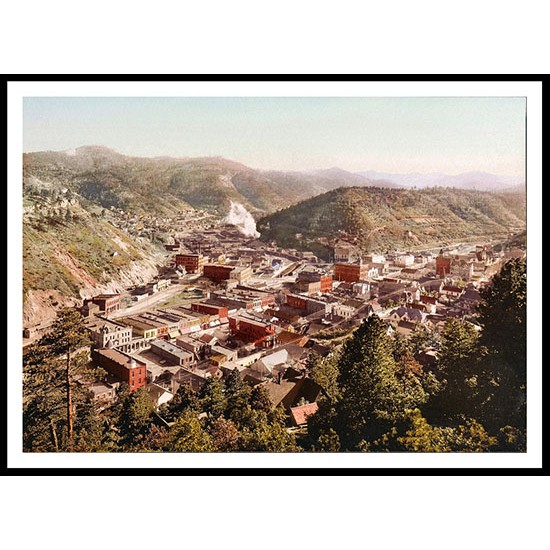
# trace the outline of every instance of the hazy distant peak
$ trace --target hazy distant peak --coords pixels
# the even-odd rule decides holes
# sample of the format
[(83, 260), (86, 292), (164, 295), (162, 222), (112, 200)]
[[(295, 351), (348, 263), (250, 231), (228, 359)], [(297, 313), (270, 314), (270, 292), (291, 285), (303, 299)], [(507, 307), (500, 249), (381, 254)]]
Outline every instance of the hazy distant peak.
[[(69, 151), (73, 151), (78, 155), (108, 155), (123, 156), (116, 151), (105, 146), (99, 145), (85, 145)], [(65, 152), (69, 154), (68, 150)]]
[(455, 175), (450, 175), (438, 172), (427, 173), (423, 174), (419, 173), (387, 173), (370, 170), (357, 173), (368, 178), (387, 180), (401, 187), (416, 187), (421, 188), (438, 186), (441, 187), (450, 187), (466, 189), (474, 189), (486, 191), (497, 191), (501, 190), (524, 183), (524, 179), (520, 176), (501, 176), (481, 171), (471, 171)]

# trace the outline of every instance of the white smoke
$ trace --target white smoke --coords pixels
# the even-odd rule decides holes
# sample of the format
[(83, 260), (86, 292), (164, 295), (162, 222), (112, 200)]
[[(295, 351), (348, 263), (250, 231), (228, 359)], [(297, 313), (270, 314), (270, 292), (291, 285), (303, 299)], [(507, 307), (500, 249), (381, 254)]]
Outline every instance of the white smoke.
[(231, 201), (230, 211), (224, 220), (225, 223), (233, 225), (239, 228), (244, 235), (256, 238), (260, 236), (260, 234), (256, 229), (256, 222), (252, 216), (242, 204)]

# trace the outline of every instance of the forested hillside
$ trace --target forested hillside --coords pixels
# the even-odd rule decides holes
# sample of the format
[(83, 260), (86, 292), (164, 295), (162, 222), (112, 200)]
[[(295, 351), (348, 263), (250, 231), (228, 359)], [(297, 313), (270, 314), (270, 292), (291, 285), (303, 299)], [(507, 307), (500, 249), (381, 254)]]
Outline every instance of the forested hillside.
[(445, 188), (436, 188), (417, 190), (352, 187), (338, 189), (310, 199), (259, 220), (258, 227), (264, 240), (276, 240), (279, 245), (301, 248), (308, 248), (338, 237), (343, 237), (355, 241), (366, 251), (385, 251), (397, 248), (421, 246), (443, 246), (460, 240), (478, 237), (503, 236), (525, 228), (525, 195), (510, 193), (491, 193)]

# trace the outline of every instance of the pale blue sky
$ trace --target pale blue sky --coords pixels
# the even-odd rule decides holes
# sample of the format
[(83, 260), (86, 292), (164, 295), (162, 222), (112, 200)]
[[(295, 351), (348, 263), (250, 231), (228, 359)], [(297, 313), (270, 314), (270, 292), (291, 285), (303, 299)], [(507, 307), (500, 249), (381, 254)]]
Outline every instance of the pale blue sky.
[(175, 157), (220, 156), (260, 169), (305, 170), (337, 166), (351, 171), (372, 170), (391, 172), (441, 172), (452, 174), (477, 170), (512, 176), (524, 175), (525, 155), (525, 98), (316, 98), (225, 97), (203, 98), (149, 97), (66, 97), (52, 98), (32, 97), (24, 99), (24, 151), (65, 150), (85, 145), (104, 145), (124, 154), (139, 156), (171, 156)]

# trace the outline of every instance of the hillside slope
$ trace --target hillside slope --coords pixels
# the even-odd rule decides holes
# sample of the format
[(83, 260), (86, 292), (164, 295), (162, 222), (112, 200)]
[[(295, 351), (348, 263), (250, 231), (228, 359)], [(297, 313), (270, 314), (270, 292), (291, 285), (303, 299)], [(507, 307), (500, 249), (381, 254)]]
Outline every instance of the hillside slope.
[(132, 238), (96, 212), (87, 210), (75, 196), (67, 198), (68, 191), (58, 196), (28, 195), (24, 198), (23, 221), (23, 321), (25, 326), (46, 323), (55, 316), (55, 311), (64, 306), (80, 303), (81, 299), (101, 292), (121, 290), (130, 285), (148, 282), (157, 272), (158, 268), (163, 262), (165, 254), (160, 244), (155, 245), (147, 239)]
[(478, 237), (504, 235), (525, 228), (525, 196), (509, 193), (494, 194), (474, 191), (440, 188), (417, 190), (369, 188), (339, 188), (258, 220), (258, 228), (264, 240), (276, 240), (280, 245), (313, 250), (328, 258), (328, 251), (318, 245), (330, 245), (330, 241), (340, 237), (355, 241), (366, 251), (385, 251), (402, 247), (437, 246)]

